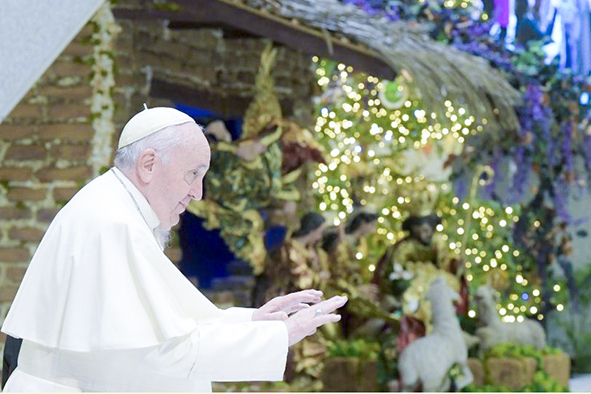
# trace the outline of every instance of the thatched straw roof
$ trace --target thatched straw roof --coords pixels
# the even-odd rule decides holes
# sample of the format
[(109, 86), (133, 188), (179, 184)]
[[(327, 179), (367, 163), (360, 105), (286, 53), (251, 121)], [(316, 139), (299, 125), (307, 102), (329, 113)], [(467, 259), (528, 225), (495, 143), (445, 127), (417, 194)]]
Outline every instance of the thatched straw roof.
[(517, 130), (519, 126), (514, 107), (520, 103), (520, 95), (499, 71), (491, 67), (486, 60), (466, 53), (447, 45), (436, 42), (429, 37), (425, 26), (414, 22), (397, 21), (393, 22), (379, 15), (370, 15), (357, 7), (332, 0), (215, 0), (265, 11), (272, 15), (290, 19), (292, 23), (301, 24), (325, 32), (327, 39), (327, 45), (331, 46), (331, 40), (348, 40), (364, 45), (377, 54), (396, 72), (411, 76), (409, 84), (420, 96), (427, 111), (443, 114), (445, 111), (444, 100), (450, 100), (457, 106), (462, 106), (478, 119), (487, 118), (489, 127)]

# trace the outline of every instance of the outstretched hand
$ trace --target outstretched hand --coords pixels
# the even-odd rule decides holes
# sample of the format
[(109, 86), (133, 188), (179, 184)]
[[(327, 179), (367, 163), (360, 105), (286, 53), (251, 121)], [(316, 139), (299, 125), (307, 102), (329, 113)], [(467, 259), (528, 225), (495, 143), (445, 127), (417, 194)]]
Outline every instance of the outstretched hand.
[(348, 301), (347, 297), (341, 296), (335, 296), (327, 300), (318, 303), (309, 308), (303, 309), (292, 315), (285, 321), (288, 331), (288, 336), (289, 346), (293, 345), (297, 343), (307, 336), (312, 335), (316, 332), (317, 328), (325, 324), (330, 323), (337, 322), (341, 319), (340, 315), (331, 313), (341, 307)]
[(258, 309), (253, 313), (252, 320), (287, 320), (289, 315), (289, 314), (306, 309), (310, 309), (310, 305), (307, 304), (320, 302), (323, 294), (321, 291), (313, 290), (303, 290), (283, 296), (276, 297), (271, 300)]

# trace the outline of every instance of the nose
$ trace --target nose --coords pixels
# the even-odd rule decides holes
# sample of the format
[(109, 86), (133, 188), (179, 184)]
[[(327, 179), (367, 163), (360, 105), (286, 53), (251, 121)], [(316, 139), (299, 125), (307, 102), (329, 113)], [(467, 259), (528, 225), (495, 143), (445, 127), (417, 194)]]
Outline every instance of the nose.
[(202, 183), (203, 182), (199, 181), (192, 185), (189, 191), (189, 196), (193, 199), (198, 201), (201, 200), (203, 192), (202, 189)]

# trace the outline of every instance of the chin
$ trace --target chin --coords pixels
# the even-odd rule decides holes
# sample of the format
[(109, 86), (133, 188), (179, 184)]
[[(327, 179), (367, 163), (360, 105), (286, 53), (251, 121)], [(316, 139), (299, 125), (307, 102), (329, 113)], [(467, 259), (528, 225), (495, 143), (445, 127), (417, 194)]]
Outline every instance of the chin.
[(173, 227), (177, 225), (180, 221), (180, 215), (174, 215), (169, 224), (168, 229), (169, 230)]

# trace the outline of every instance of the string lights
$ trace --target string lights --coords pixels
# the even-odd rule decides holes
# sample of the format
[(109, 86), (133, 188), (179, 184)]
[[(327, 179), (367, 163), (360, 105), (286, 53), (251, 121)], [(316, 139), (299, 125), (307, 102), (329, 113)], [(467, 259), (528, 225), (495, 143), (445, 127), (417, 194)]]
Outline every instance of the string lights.
[[(406, 237), (400, 226), (416, 202), (410, 190), (415, 190), (428, 179), (414, 162), (458, 152), (466, 138), (485, 130), (487, 119), (474, 119), (464, 108), (449, 101), (444, 102), (446, 110), (444, 120), (438, 119), (434, 113), (427, 113), (405, 85), (402, 77), (394, 81), (383, 81), (363, 73), (355, 73), (351, 66), (313, 57), (314, 70), (323, 93), (317, 100), (318, 112), (314, 129), (318, 139), (328, 150), (328, 162), (315, 167), (312, 185), (317, 197), (318, 209), (331, 217), (334, 225), (339, 226), (352, 213), (356, 204), (363, 206), (369, 205), (380, 214), (375, 236), (389, 246)], [(496, 307), (505, 322), (521, 321), (530, 316), (541, 320), (545, 317), (541, 312), (540, 281), (529, 269), (528, 257), (512, 244), (511, 227), (519, 221), (519, 206), (504, 207), (493, 201), (476, 199), (472, 201), (458, 199), (449, 181), (438, 181), (438, 203), (435, 210), (442, 222), (436, 229), (448, 246), (450, 253), (456, 253), (464, 262), (466, 277), (472, 290), (488, 281), (502, 289), (505, 296)], [(469, 3), (449, 0), (445, 5), (450, 7)], [(375, 269), (374, 262), (366, 255), (368, 270)], [(469, 310), (469, 317), (476, 317), (476, 310)], [(559, 311), (565, 308), (559, 303), (555, 307)], [(556, 285), (555, 292), (561, 292), (560, 286)]]

